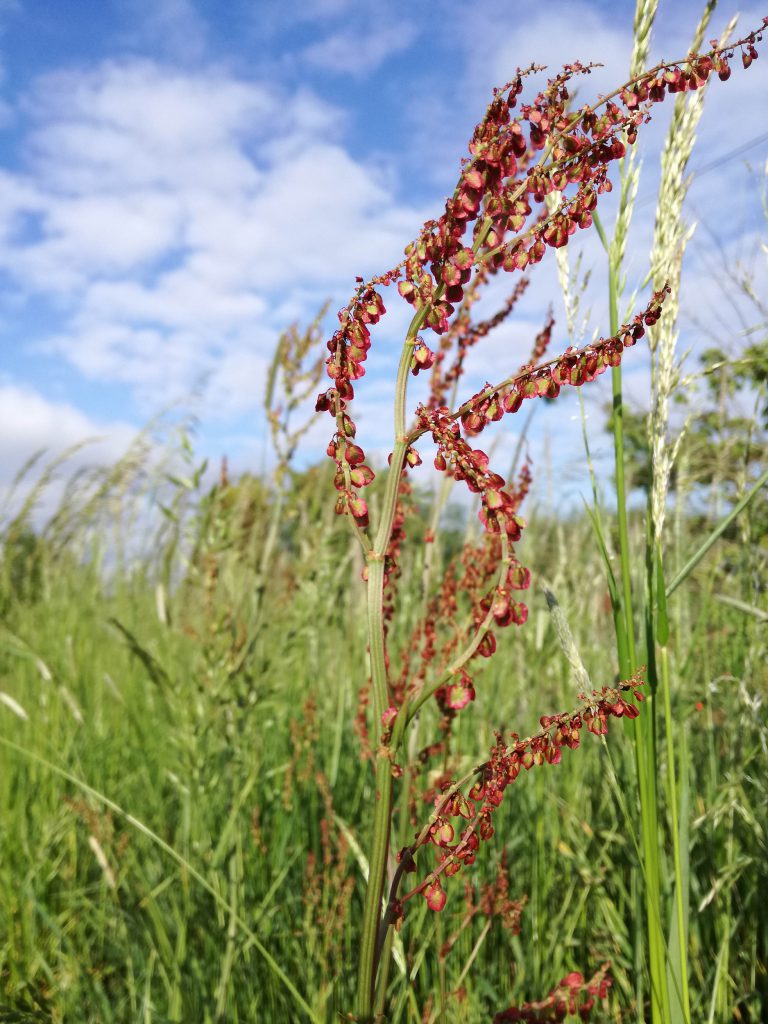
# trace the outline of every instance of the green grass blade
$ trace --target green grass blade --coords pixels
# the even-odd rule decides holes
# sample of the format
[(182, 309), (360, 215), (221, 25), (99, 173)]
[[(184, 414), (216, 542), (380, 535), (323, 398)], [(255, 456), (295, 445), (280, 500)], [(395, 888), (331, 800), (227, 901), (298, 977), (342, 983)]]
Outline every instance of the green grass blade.
[(675, 591), (688, 577), (711, 548), (743, 510), (748, 506), (761, 489), (768, 481), (768, 469), (766, 469), (755, 484), (723, 519), (704, 542), (685, 564), (666, 588), (666, 597), (671, 596)]
[(291, 980), (244, 920), (240, 917), (232, 906), (190, 862), (144, 823), (132, 815), (111, 799), (71, 773), (47, 759), (0, 735), (0, 744), (56, 774), (98, 801), (122, 818), (152, 842), (181, 867), (199, 884), (230, 917), (247, 937), (250, 943), (261, 955), (276, 978), (282, 983), (297, 1005), (313, 1024), (323, 1024), (299, 992)]

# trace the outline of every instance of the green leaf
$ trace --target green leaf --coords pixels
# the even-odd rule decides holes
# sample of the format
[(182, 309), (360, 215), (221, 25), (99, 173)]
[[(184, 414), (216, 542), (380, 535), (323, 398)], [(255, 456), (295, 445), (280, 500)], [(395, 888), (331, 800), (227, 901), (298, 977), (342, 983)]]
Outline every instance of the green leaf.
[(768, 468), (761, 476), (753, 487), (734, 507), (731, 511), (712, 532), (707, 539), (681, 569), (666, 589), (666, 597), (671, 596), (678, 586), (685, 581), (690, 574), (732, 522), (751, 502), (760, 490), (768, 481)]

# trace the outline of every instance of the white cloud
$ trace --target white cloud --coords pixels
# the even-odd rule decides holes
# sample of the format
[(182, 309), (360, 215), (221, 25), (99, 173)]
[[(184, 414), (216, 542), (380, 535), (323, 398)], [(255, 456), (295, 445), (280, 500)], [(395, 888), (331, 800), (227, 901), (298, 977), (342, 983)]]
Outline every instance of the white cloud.
[[(506, 19), (506, 25), (490, 14), (486, 16), (486, 27), (495, 31), (470, 37), (471, 53), (470, 73), (487, 94), (493, 85), (499, 85), (511, 78), (518, 66), (525, 67), (532, 62), (548, 66), (547, 76), (556, 75), (564, 64), (580, 61), (584, 64), (597, 63), (603, 66), (593, 69), (588, 76), (576, 76), (571, 84), (582, 95), (592, 96), (609, 90), (619, 84), (619, 78), (629, 65), (632, 31), (630, 19), (608, 20), (603, 12), (580, 2), (542, 5), (524, 19)], [(480, 48), (472, 43), (481, 38), (490, 44), (483, 55)]]
[(225, 190), (254, 184), (256, 168), (243, 149), (247, 140), (262, 141), (281, 109), (277, 98), (269, 89), (213, 71), (187, 73), (145, 60), (107, 62), (89, 70), (52, 73), (39, 79), (25, 107), (37, 126), (28, 143), (34, 171), (39, 179), (56, 192), (97, 192), (135, 187), (162, 186), (175, 189), (196, 181), (207, 183), (206, 188)]
[[(0, 264), (18, 280), (25, 291), (66, 294), (86, 286), (91, 279), (139, 270), (145, 265), (160, 258), (180, 240), (181, 218), (177, 202), (170, 196), (148, 192), (136, 192), (119, 195), (79, 195), (60, 198), (47, 194), (29, 192), (28, 202), (21, 201), (15, 208), (15, 223), (11, 223), (11, 236), (0, 250)], [(39, 240), (26, 242), (23, 236), (31, 218)]]
[(12, 383), (1, 383), (0, 388), (0, 487), (7, 487), (15, 474), (32, 455), (43, 449), (47, 454), (46, 461), (89, 439), (93, 441), (73, 455), (69, 465), (73, 468), (96, 463), (109, 464), (121, 455), (136, 435), (135, 428), (122, 421), (108, 423), (95, 421), (67, 402), (51, 402), (34, 389)]
[(129, 383), (148, 412), (191, 391), (205, 379), (219, 414), (251, 408), (260, 402), (264, 370), (279, 332), (287, 295), (295, 317), (311, 318), (319, 304), (318, 294), (349, 293), (355, 273), (375, 272), (395, 263), (420, 221), (418, 213), (397, 206), (384, 176), (354, 158), (338, 143), (338, 112), (303, 89), (291, 96), (215, 71), (186, 73), (143, 60), (105, 63), (88, 71), (51, 74), (38, 81), (24, 107), (33, 127), (26, 140), (27, 172), (2, 176), (7, 188), (0, 204), (0, 264), (20, 292), (56, 302), (67, 316), (59, 333), (35, 339), (36, 350), (65, 358), (89, 379)]

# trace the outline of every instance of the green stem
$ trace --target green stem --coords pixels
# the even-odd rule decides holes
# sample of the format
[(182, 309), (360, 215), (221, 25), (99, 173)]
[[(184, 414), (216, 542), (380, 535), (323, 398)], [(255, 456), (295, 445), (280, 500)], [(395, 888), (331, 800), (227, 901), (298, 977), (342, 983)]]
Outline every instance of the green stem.
[(667, 798), (670, 810), (675, 879), (675, 909), (677, 921), (680, 973), (679, 980), (684, 1024), (691, 1024), (688, 976), (687, 933), (685, 918), (685, 898), (680, 841), (677, 786), (670, 685), (668, 649), (666, 645), (661, 645), (659, 654), (661, 685), (663, 691), (667, 753)]
[(356, 1014), (360, 1024), (368, 1024), (372, 1019), (372, 1015), (377, 963), (379, 925), (381, 914), (381, 903), (389, 847), (392, 801), (392, 766), (387, 754), (379, 754), (376, 763), (376, 806), (362, 929), (358, 979)]
[[(386, 666), (383, 602), (385, 559), (394, 522), (398, 491), (408, 444), (405, 420), (405, 407), (410, 360), (418, 331), (430, 308), (425, 305), (414, 317), (408, 331), (399, 362), (395, 396), (395, 442), (387, 478), (381, 518), (372, 548), (367, 551), (367, 618), (373, 699), (374, 730), (380, 730), (382, 718), (390, 703)], [(390, 841), (393, 785), (391, 755), (402, 740), (407, 721), (403, 707), (395, 727), (391, 749), (379, 749), (376, 759), (375, 794), (375, 811), (369, 861), (369, 874), (364, 906), (358, 974), (356, 1016), (360, 1023), (372, 1020), (379, 949), (379, 932), (382, 899)]]
[[(626, 496), (623, 415), (622, 375), (621, 366), (612, 367), (613, 416), (618, 532), (622, 587), (622, 595), (626, 633), (626, 639), (628, 662), (627, 668), (630, 675), (636, 667), (636, 658), (630, 560), (630, 550)], [(614, 307), (611, 311), (612, 332), (618, 329)]]
[[(628, 678), (636, 668), (636, 658), (630, 560), (630, 551), (627, 510), (624, 443), (622, 378), (621, 365), (612, 368), (612, 401), (618, 536), (621, 573), (621, 595), (625, 632), (625, 641), (620, 647), (620, 657), (623, 649), (625, 663), (620, 665), (620, 672), (624, 678)], [(611, 249), (599, 216), (595, 210), (593, 219), (600, 238), (608, 255), (609, 283), (609, 326), (612, 337), (618, 332), (618, 300), (617, 271), (611, 253)]]
[[(359, 964), (356, 1012), (359, 1020), (364, 1022), (371, 1019), (375, 982), (378, 933), (390, 835), (392, 802), (392, 767), (388, 751), (380, 749), (376, 756), (375, 791), (375, 808), (372, 843), (369, 860), (369, 873), (364, 906)], [(384, 641), (383, 598), (384, 570), (384, 556), (375, 550), (368, 555), (367, 614), (373, 696), (374, 730), (380, 730), (382, 716), (389, 702)]]
[[(654, 697), (650, 694), (645, 713), (632, 721), (641, 815), (641, 837), (643, 854), (651, 997), (651, 1012), (653, 1024), (666, 1024), (669, 1020), (669, 1004), (664, 936), (661, 924), (661, 885), (658, 840), (658, 808)], [(623, 635), (617, 634), (620, 676), (627, 679), (637, 669), (626, 490), (622, 380), (621, 365), (612, 369), (614, 454), (618, 536), (621, 574), (621, 595), (623, 627)], [(618, 330), (618, 271), (612, 249), (598, 214), (594, 212), (593, 220), (608, 257), (610, 330), (613, 336)]]

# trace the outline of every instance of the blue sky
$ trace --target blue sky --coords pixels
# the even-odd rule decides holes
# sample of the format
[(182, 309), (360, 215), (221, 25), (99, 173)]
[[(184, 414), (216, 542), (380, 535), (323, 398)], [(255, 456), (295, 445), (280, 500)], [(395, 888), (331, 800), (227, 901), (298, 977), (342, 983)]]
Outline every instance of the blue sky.
[[(226, 453), (238, 470), (261, 465), (265, 427), (261, 409), (264, 372), (280, 329), (295, 319), (307, 321), (327, 297), (333, 310), (346, 303), (356, 276), (390, 268), (426, 218), (438, 214), (491, 90), (533, 59), (554, 68), (573, 59), (603, 61), (606, 66), (586, 81), (585, 96), (613, 87), (626, 77), (634, 4), (599, 2), (374, 3), (312, 0), (299, 4), (226, 0), (0, 0), (0, 487), (35, 449), (57, 450), (89, 435), (104, 439), (77, 457), (82, 461), (114, 458), (148, 419), (175, 401), (198, 416), (198, 446), (214, 458)], [(757, 288), (766, 285), (759, 179), (768, 151), (764, 98), (768, 93), (768, 53), (753, 68), (711, 88), (692, 167), (709, 168), (693, 186), (688, 216), (700, 222), (689, 253), (681, 320), (686, 348), (734, 334), (735, 319), (716, 284), (723, 276), (721, 252), (755, 270)], [(567, 342), (553, 259), (537, 270), (517, 318), (470, 366), (472, 385), (522, 362), (551, 301), (560, 326), (554, 335)], [(378, 335), (359, 403), (368, 446), (384, 453), (389, 444), (392, 369), (406, 312), (395, 310)], [(658, 155), (668, 112), (660, 108), (647, 132), (644, 172), (628, 262), (628, 291), (641, 283), (647, 269)], [(685, 54), (701, 5), (662, 0), (651, 58)], [(592, 269), (589, 334), (606, 330), (602, 259), (593, 239), (583, 238), (584, 266)], [(562, 421), (548, 412), (534, 434), (534, 445), (562, 452)], [(647, 368), (641, 356), (628, 373), (628, 391), (640, 403), (647, 388)], [(309, 433), (301, 459), (322, 455), (327, 422)], [(706, 36), (717, 36), (738, 8), (723, 1)], [(743, 28), (758, 24), (766, 10), (752, 4), (741, 7)], [(589, 397), (597, 431), (606, 388)], [(564, 416), (569, 424), (577, 408), (572, 400)], [(733, 151), (763, 137), (742, 154)]]

